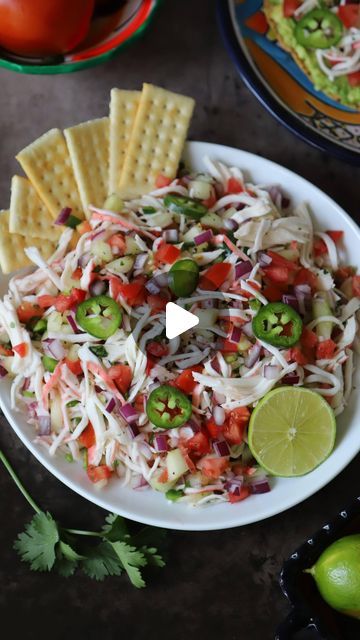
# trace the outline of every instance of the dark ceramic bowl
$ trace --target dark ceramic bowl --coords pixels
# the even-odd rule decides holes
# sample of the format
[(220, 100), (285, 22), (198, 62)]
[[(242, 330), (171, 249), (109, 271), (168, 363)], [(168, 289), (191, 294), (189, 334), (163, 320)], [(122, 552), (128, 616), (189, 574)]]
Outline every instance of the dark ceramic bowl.
[(280, 576), (280, 584), (284, 594), (292, 605), (292, 609), (287, 618), (278, 628), (274, 640), (290, 640), (295, 637), (298, 631), (311, 627), (319, 632), (319, 637), (325, 640), (356, 640), (360, 638), (360, 621), (345, 616), (335, 611), (326, 604), (321, 597), (311, 575), (304, 573), (304, 569), (311, 567), (326, 548), (335, 541), (344, 536), (360, 532), (360, 495), (347, 508), (343, 510), (331, 521), (326, 524), (303, 544), (285, 561)]

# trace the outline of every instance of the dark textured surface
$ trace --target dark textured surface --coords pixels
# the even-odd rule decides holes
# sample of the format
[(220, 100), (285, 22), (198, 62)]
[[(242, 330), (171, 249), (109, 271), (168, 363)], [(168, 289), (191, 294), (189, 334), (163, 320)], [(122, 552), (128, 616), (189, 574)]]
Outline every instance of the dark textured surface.
[[(81, 577), (66, 580), (52, 575), (30, 573), (12, 551), (12, 540), (33, 514), (6, 473), (0, 469), (1, 522), (0, 533), (0, 617), (3, 634), (30, 639), (97, 638), (109, 639), (127, 636), (132, 639), (182, 640), (188, 638), (270, 640), (277, 624), (287, 612), (287, 604), (281, 594), (277, 580), (282, 561), (301, 542), (357, 493), (359, 456), (340, 476), (318, 494), (291, 510), (262, 523), (223, 532), (201, 533), (170, 533), (170, 558), (166, 567), (143, 592), (132, 589), (125, 578), (114, 578), (100, 584)], [(275, 160), (309, 179), (332, 196), (355, 217), (358, 212), (358, 183), (360, 172), (304, 144), (274, 121), (247, 90), (233, 69), (217, 32), (212, 3), (207, 0), (168, 0), (157, 17), (153, 27), (138, 44), (104, 66), (73, 75), (41, 77), (19, 76), (0, 70), (0, 208), (8, 206), (10, 177), (17, 169), (14, 155), (22, 147), (52, 126), (64, 127), (86, 119), (106, 114), (109, 90), (113, 86), (136, 89), (145, 80), (194, 96), (198, 103), (191, 130), (191, 138), (237, 146)], [(2, 418), (0, 433), (0, 446), (8, 456), (37, 501), (68, 526), (94, 528), (101, 522), (103, 512), (65, 488), (31, 457)], [(301, 637), (307, 640), (316, 636), (307, 631)]]

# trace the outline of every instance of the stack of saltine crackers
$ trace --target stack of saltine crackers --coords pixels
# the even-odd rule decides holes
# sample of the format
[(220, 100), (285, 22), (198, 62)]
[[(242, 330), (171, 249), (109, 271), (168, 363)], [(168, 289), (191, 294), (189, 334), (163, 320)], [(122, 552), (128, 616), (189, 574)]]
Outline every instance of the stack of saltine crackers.
[(82, 123), (64, 130), (52, 129), (19, 152), (16, 157), (27, 177), (13, 176), (11, 184), (10, 208), (0, 212), (0, 267), (5, 274), (29, 265), (30, 261), (23, 250), (27, 247), (35, 246), (46, 260), (52, 255), (64, 227), (54, 224), (61, 210), (67, 207), (72, 208), (72, 214), (81, 219), (90, 217), (89, 206), (102, 207), (109, 194), (117, 193), (122, 199), (128, 199), (148, 193), (154, 189), (157, 176), (163, 175), (171, 179), (175, 178), (195, 103), (193, 99), (145, 83), (141, 92), (112, 89), (109, 116)]

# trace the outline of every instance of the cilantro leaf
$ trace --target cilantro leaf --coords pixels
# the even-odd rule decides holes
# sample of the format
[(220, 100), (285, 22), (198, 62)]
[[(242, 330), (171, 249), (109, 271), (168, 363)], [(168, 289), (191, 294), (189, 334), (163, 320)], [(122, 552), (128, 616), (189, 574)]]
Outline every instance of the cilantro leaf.
[(28, 525), (26, 525), (25, 532), (18, 535), (17, 539), (14, 544), (14, 548), (25, 562), (29, 562), (32, 570), (39, 571), (50, 571), (54, 564), (56, 559), (55, 547), (59, 539), (59, 534), (56, 522), (49, 513), (40, 512), (36, 514)]
[(159, 547), (164, 543), (167, 533), (165, 529), (154, 527), (146, 526), (136, 533), (131, 536), (131, 543), (138, 547), (145, 546), (154, 546)]
[(144, 546), (140, 548), (140, 550), (144, 555), (147, 561), (147, 564), (151, 566), (161, 567), (165, 567), (165, 562), (160, 554), (157, 553), (158, 549), (154, 547), (150, 547)]
[(105, 520), (107, 524), (103, 525), (102, 530), (103, 537), (112, 542), (120, 540), (129, 536), (128, 531), (126, 523), (123, 517), (116, 514), (108, 514)]
[(81, 562), (81, 566), (85, 574), (91, 578), (101, 581), (107, 576), (121, 575), (122, 571), (122, 567), (116, 554), (112, 548), (111, 544), (107, 542), (101, 542), (98, 546), (88, 550), (86, 556)]
[(147, 561), (143, 553), (134, 547), (129, 545), (125, 542), (110, 542), (111, 545), (119, 559), (121, 564), (127, 573), (130, 580), (133, 585), (138, 588), (142, 588), (146, 586), (140, 572), (139, 568), (147, 565)]
[(57, 561), (56, 559), (55, 568), (58, 573), (64, 577), (68, 577), (74, 574), (79, 562), (83, 557), (76, 552), (70, 545), (62, 540), (60, 540), (57, 546), (56, 551)]

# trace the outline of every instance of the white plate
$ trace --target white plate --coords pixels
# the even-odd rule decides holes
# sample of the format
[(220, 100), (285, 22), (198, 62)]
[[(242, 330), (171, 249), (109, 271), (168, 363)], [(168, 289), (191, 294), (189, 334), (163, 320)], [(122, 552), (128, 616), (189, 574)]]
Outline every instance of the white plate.
[[(25, 445), (46, 468), (66, 485), (87, 499), (107, 510), (140, 522), (172, 529), (191, 530), (210, 530), (223, 529), (255, 522), (277, 514), (295, 505), (313, 494), (338, 475), (360, 450), (360, 399), (356, 389), (352, 394), (348, 407), (338, 420), (338, 434), (335, 448), (329, 459), (314, 471), (303, 477), (292, 479), (277, 478), (272, 481), (273, 489), (270, 493), (254, 496), (241, 503), (233, 505), (226, 503), (204, 508), (196, 508), (168, 502), (162, 494), (150, 490), (135, 491), (120, 487), (116, 481), (111, 482), (104, 490), (98, 490), (88, 480), (81, 465), (68, 463), (61, 457), (51, 458), (43, 448), (33, 443), (34, 432), (21, 415), (11, 410), (9, 399), (9, 382), (6, 378), (0, 382), (0, 403), (9, 423)], [(347, 214), (329, 197), (301, 177), (270, 161), (243, 151), (214, 144), (192, 142), (187, 144), (185, 155), (186, 165), (196, 170), (204, 170), (202, 159), (204, 155), (240, 167), (254, 183), (279, 184), (285, 188), (295, 203), (305, 200), (311, 205), (317, 225), (320, 229), (341, 229), (345, 231), (346, 257), (350, 264), (360, 266), (360, 230)], [(6, 291), (7, 279), (0, 276), (0, 295)], [(357, 383), (360, 376), (357, 371)]]

